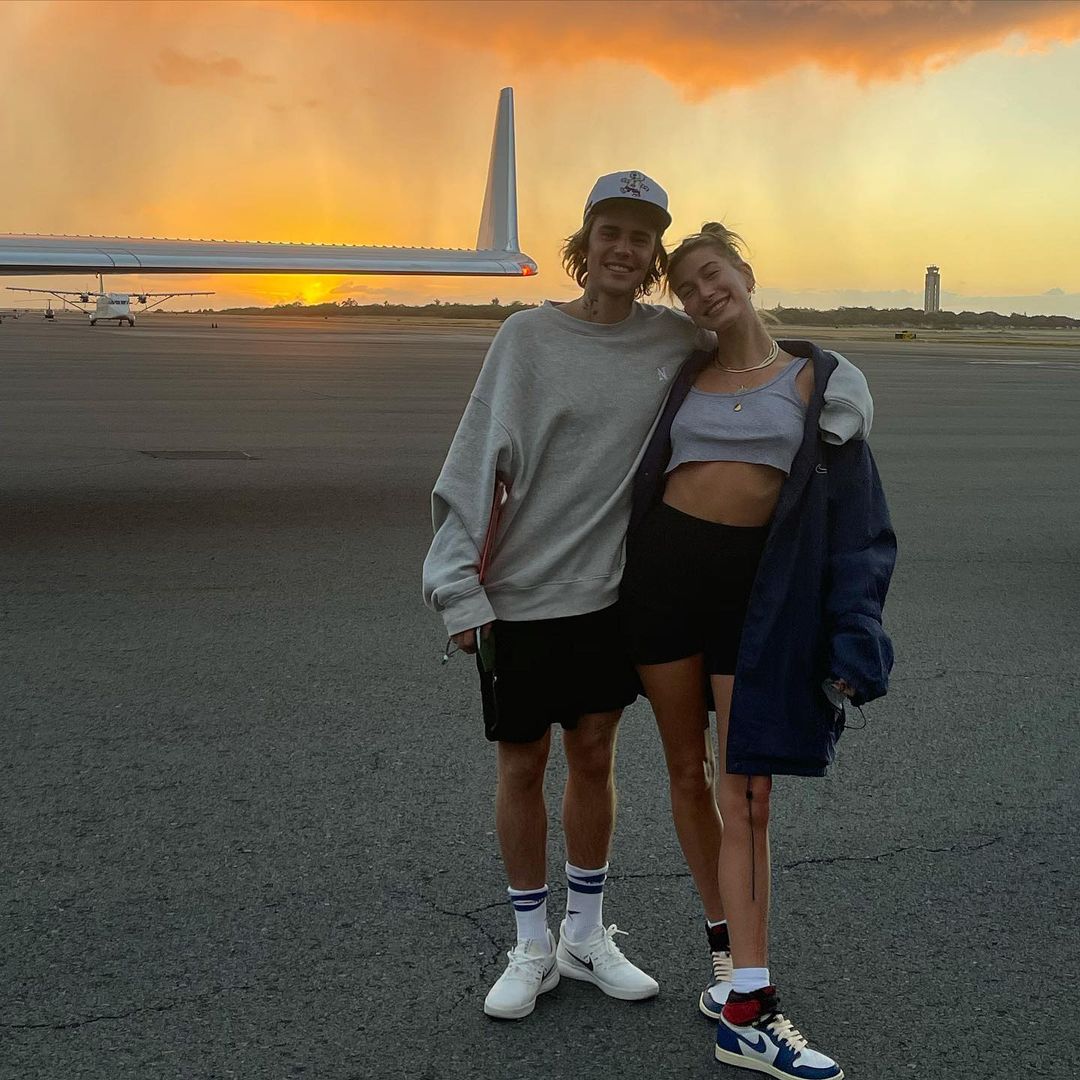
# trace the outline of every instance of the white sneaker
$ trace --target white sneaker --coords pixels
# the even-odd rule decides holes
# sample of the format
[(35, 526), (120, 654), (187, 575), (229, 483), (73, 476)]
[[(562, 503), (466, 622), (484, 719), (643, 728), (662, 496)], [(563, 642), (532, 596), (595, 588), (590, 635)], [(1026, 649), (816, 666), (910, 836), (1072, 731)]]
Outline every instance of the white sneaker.
[(565, 920), (560, 928), (560, 936), (556, 954), (559, 971), (569, 978), (594, 983), (607, 995), (623, 1000), (641, 1000), (655, 997), (659, 991), (658, 982), (627, 960), (613, 940), (616, 934), (627, 934), (614, 924), (606, 929), (599, 927), (582, 942), (570, 942), (565, 938)]
[(699, 1000), (699, 1011), (712, 1021), (719, 1020), (724, 1005), (732, 988), (732, 981), (733, 966), (730, 952), (725, 950), (716, 950), (711, 952), (713, 976), (712, 982), (701, 994)]
[(532, 940), (517, 943), (507, 954), (509, 962), (506, 969), (489, 991), (484, 1001), (484, 1012), (489, 1016), (501, 1019), (521, 1019), (533, 1012), (537, 996), (556, 987), (561, 979), (555, 955), (556, 948), (553, 936), (548, 929), (546, 951), (541, 942)]

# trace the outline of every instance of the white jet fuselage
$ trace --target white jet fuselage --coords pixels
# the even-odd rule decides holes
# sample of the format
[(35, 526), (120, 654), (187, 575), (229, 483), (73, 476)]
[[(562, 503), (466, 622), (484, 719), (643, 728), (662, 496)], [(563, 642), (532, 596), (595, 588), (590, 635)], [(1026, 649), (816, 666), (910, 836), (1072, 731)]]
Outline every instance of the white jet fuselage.
[(91, 323), (104, 320), (115, 320), (121, 323), (127, 321), (130, 325), (134, 325), (134, 319), (130, 309), (130, 297), (122, 294), (104, 294), (97, 297), (94, 313), (90, 317)]

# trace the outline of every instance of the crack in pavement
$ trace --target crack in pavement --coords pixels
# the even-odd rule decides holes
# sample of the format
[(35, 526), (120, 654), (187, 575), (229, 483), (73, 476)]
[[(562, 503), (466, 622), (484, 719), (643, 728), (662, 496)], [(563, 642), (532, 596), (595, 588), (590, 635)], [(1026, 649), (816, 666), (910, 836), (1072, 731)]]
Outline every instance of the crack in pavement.
[[(462, 912), (450, 910), (442, 907), (430, 900), (425, 898), (426, 903), (435, 911), (447, 917), (463, 919), (471, 923), (487, 939), (492, 951), (488, 963), (484, 965), (484, 969), (497, 963), (503, 948), (502, 943), (496, 940), (479, 919), (475, 917), (477, 913), (508, 905), (508, 900), (502, 900)], [(443, 1031), (452, 1021), (452, 1014), (461, 1005), (471, 998), (476, 991), (476, 984), (470, 984), (464, 988), (446, 1007), (443, 1013), (444, 1019), (434, 1028), (438, 1032)]]
[(678, 879), (687, 878), (691, 876), (689, 871), (672, 871), (664, 872), (657, 871), (653, 872), (608, 874), (608, 880), (612, 881), (623, 880), (648, 879)]
[(962, 668), (937, 667), (933, 670), (918, 674), (890, 676), (890, 683), (918, 682), (941, 679), (947, 677), (983, 676), (995, 678), (1018, 679), (1027, 679), (1040, 678), (1055, 682), (1063, 681), (1072, 684), (1076, 680), (1058, 671), (1052, 672), (1031, 671), (1019, 672), (1014, 671)]
[[(943, 847), (929, 847), (919, 844), (905, 845), (871, 855), (856, 856), (846, 855), (826, 856), (803, 859), (777, 865), (776, 870), (789, 870), (808, 865), (830, 865), (841, 862), (879, 862), (884, 859), (895, 857), (910, 851), (921, 851), (925, 853), (951, 853), (959, 851), (965, 853), (976, 852), (1001, 841), (1005, 837), (995, 836), (978, 843), (965, 845), (959, 843)], [(685, 879), (691, 876), (687, 870), (658, 872), (626, 873), (609, 876), (609, 880), (664, 879)]]
[(427, 904), (440, 914), (450, 917), (465, 919), (478, 929), (496, 951), (496, 960), (498, 953), (502, 951), (502, 945), (491, 934), (479, 919), (474, 916), (479, 912), (485, 911), (500, 906), (506, 906), (507, 901), (501, 901), (471, 909), (464, 912), (456, 911), (444, 908), (430, 900), (426, 900)]
[(967, 853), (978, 851), (1001, 841), (1004, 837), (996, 836), (979, 843), (965, 846), (959, 844), (943, 847), (933, 848), (918, 844), (906, 845), (890, 850), (871, 855), (861, 856), (852, 856), (842, 855), (804, 859), (780, 865), (779, 870), (789, 870), (808, 865), (830, 865), (841, 862), (876, 862), (880, 863), (882, 859), (891, 858), (910, 851), (921, 851), (925, 853), (950, 853), (960, 851)]
[(81, 1019), (66, 1022), (12, 1023), (0, 1022), (0, 1028), (21, 1030), (50, 1029), (60, 1031), (74, 1029), (100, 1022), (122, 1020), (148, 1012), (163, 1012), (183, 1006), (200, 1002), (230, 992), (245, 991), (255, 988), (249, 984), (233, 986), (225, 986), (204, 994), (179, 999), (166, 1003), (136, 1007), (120, 1013), (88, 1016)]

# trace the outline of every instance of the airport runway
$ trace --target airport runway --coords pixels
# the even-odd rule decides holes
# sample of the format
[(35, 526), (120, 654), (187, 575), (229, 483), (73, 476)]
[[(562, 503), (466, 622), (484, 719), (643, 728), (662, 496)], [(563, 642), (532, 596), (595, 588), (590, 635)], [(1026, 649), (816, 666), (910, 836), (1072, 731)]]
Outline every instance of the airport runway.
[[(28, 318), (0, 323), (0, 495), (3, 523), (0, 676), (0, 1078), (248, 1078), (735, 1078), (712, 1061), (710, 1027), (695, 1009), (708, 970), (698, 907), (670, 823), (661, 751), (648, 708), (639, 702), (625, 717), (619, 752), (620, 815), (605, 915), (630, 932), (624, 950), (662, 982), (657, 1001), (631, 1006), (566, 980), (521, 1024), (496, 1024), (480, 1008), (512, 937), (492, 819), (493, 754), (483, 739), (467, 661), (440, 668), (440, 626), (420, 604), (419, 567), (429, 539), (428, 494), (492, 330), (246, 318), (157, 316), (131, 330)], [(898, 657), (891, 696), (867, 709), (867, 727), (844, 734), (837, 767), (827, 780), (777, 780), (773, 842), (776, 871), (771, 968), (793, 1021), (857, 1080), (1075, 1076), (1080, 681), (1080, 348), (849, 340), (817, 334), (864, 367), (876, 397), (875, 448), (901, 544), (887, 615)], [(561, 834), (551, 833), (553, 911), (563, 908)], [(563, 774), (558, 762), (548, 788), (554, 810)]]

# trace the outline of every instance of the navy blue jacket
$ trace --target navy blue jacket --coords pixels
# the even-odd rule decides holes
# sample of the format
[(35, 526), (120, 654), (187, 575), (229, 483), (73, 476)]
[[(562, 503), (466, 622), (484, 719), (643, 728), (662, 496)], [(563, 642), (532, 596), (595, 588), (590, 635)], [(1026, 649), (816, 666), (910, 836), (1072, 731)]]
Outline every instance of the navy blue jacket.
[[(838, 362), (809, 341), (780, 341), (781, 347), (792, 355), (813, 358), (814, 391), (807, 409), (803, 441), (781, 491), (751, 594), (737, 661), (727, 747), (727, 772), (754, 775), (824, 775), (844, 723), (843, 710), (834, 709), (820, 687), (825, 678), (843, 679), (855, 692), (852, 702), (857, 705), (885, 695), (894, 652), (881, 623), (882, 609), (895, 561), (896, 541), (874, 459), (865, 441), (853, 440), (841, 446), (827, 444), (817, 434), (826, 382)], [(663, 495), (672, 421), (693, 382), (712, 354), (696, 351), (682, 367), (635, 478), (629, 541), (650, 507)]]

